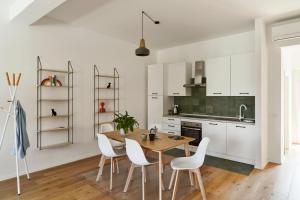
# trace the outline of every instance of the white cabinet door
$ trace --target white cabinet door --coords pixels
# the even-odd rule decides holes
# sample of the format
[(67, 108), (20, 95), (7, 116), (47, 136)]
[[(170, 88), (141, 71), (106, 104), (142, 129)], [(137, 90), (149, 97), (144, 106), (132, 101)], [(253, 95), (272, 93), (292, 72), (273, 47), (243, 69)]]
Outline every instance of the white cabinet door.
[(154, 124), (161, 124), (163, 115), (163, 96), (148, 96), (148, 127), (149, 127)]
[(167, 69), (167, 92), (168, 96), (190, 96), (191, 94), (190, 89), (188, 88), (183, 87), (183, 85), (189, 82), (191, 77), (191, 66), (186, 63), (182, 62), (183, 63), (176, 63), (168, 64)]
[(227, 126), (227, 153), (228, 155), (241, 158), (254, 161), (255, 159), (256, 148), (257, 146), (255, 142), (256, 134), (255, 127), (254, 125), (250, 125), (238, 124), (228, 123)]
[(226, 132), (226, 123), (220, 122), (213, 122), (207, 121), (202, 123), (202, 138), (207, 137), (210, 139), (210, 143), (208, 145), (207, 151), (209, 152), (222, 154), (226, 154), (226, 139), (227, 141)]
[(163, 95), (163, 78), (164, 74), (163, 73), (163, 64), (154, 64), (148, 66), (148, 95)]
[(250, 53), (252, 54), (245, 54), (235, 55), (231, 56), (231, 96), (255, 96), (255, 71), (254, 54)]
[(210, 59), (206, 60), (206, 66), (205, 68), (206, 72), (207, 84), (206, 95), (209, 96), (230, 96), (230, 57), (222, 57), (218, 58)]

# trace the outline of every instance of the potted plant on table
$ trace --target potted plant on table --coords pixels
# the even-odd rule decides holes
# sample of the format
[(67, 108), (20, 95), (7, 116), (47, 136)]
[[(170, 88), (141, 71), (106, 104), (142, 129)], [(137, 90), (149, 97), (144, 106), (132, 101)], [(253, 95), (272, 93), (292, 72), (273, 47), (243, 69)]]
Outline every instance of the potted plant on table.
[(130, 131), (133, 131), (134, 127), (138, 127), (139, 125), (137, 121), (136, 121), (134, 117), (130, 116), (126, 110), (124, 115), (120, 113), (116, 114), (115, 113), (116, 117), (113, 121), (114, 122), (118, 125), (116, 126), (117, 130), (119, 130), (121, 135), (125, 135), (126, 134)]

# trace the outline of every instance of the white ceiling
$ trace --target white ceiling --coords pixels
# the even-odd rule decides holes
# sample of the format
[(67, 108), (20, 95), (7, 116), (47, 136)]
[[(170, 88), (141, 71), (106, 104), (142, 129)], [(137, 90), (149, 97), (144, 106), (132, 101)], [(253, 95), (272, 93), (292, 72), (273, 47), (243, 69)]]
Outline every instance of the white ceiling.
[(159, 49), (216, 37), (245, 31), (253, 29), (255, 17), (261, 17), (270, 20), (288, 13), (292, 14), (297, 13), (300, 9), (300, 0), (69, 0), (47, 15), (47, 16), (68, 24), (79, 26), (96, 31), (103, 34), (133, 43), (138, 45), (139, 40), (141, 36), (141, 10), (145, 10), (153, 18), (161, 21), (161, 25), (155, 25), (146, 19), (144, 36), (147, 47)]

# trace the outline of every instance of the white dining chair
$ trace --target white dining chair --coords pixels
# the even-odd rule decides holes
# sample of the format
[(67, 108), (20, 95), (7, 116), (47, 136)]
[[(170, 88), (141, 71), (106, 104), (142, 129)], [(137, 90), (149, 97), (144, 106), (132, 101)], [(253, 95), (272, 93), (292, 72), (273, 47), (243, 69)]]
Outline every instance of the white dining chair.
[[(106, 124), (101, 124), (100, 127), (100, 133), (104, 133), (114, 131), (114, 127), (113, 127), (112, 123), (104, 123)], [(109, 139), (111, 143), (114, 148), (116, 147), (116, 148), (120, 147), (121, 148), (125, 147), (125, 144), (121, 142), (111, 139)]]
[(169, 186), (169, 190), (171, 190), (174, 180), (175, 175), (176, 173), (175, 183), (173, 191), (172, 200), (175, 200), (175, 198), (177, 190), (178, 181), (179, 171), (186, 170), (195, 173), (201, 191), (202, 197), (203, 200), (206, 200), (206, 197), (204, 185), (201, 177), (200, 168), (203, 165), (205, 157), (207, 147), (209, 142), (209, 138), (206, 137), (201, 140), (196, 152), (193, 156), (187, 157), (182, 157), (173, 159), (170, 164), (173, 171), (170, 182)]
[[(125, 149), (114, 149), (111, 143), (105, 134), (97, 134), (98, 140), (98, 145), (101, 152), (105, 158), (106, 159), (110, 159), (111, 166), (110, 167), (110, 190), (112, 190), (112, 180), (114, 165), (114, 160), (118, 158), (126, 155)], [(100, 174), (99, 176), (100, 170), (100, 168), (97, 177), (98, 180), (100, 176)]]
[(144, 153), (143, 150), (137, 141), (130, 139), (125, 138), (126, 149), (126, 153), (130, 161), (132, 162), (130, 168), (126, 182), (123, 192), (127, 192), (130, 181), (131, 181), (133, 172), (136, 167), (141, 167), (142, 171), (142, 200), (146, 199), (145, 198), (145, 188), (146, 176), (145, 167), (150, 165), (157, 164), (159, 163), (157, 162), (149, 162)]
[[(102, 176), (104, 166), (107, 159), (102, 153), (99, 163), (99, 171), (97, 175), (96, 181), (99, 181), (100, 177), (101, 176)], [(104, 133), (114, 131), (114, 128), (112, 124), (110, 123), (100, 124), (100, 133)], [(117, 149), (121, 149), (125, 147), (125, 144), (121, 142), (115, 140), (109, 139), (110, 143), (112, 144), (113, 148)], [(119, 173), (119, 166), (118, 159), (115, 159), (116, 169), (117, 167), (117, 173)], [(115, 171), (115, 166), (113, 162), (113, 174)]]

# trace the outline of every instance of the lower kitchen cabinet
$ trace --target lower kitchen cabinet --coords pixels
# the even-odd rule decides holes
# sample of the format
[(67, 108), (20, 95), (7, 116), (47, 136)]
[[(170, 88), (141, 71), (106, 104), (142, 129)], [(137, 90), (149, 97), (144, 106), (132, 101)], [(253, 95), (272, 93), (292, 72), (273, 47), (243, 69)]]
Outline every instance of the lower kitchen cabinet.
[(163, 117), (162, 124), (162, 130), (160, 130), (164, 133), (166, 133), (172, 135), (176, 135), (180, 136), (181, 131), (181, 127), (180, 123), (181, 123), (179, 118), (167, 117)]
[(222, 122), (211, 121), (206, 121), (202, 123), (202, 137), (208, 137), (210, 140), (210, 142), (207, 148), (208, 153), (226, 154), (226, 146), (227, 142), (226, 129), (227, 124)]
[(236, 157), (247, 160), (252, 161), (256, 160), (255, 159), (255, 155), (257, 146), (255, 142), (256, 136), (255, 125), (227, 123), (227, 154), (230, 156)]

